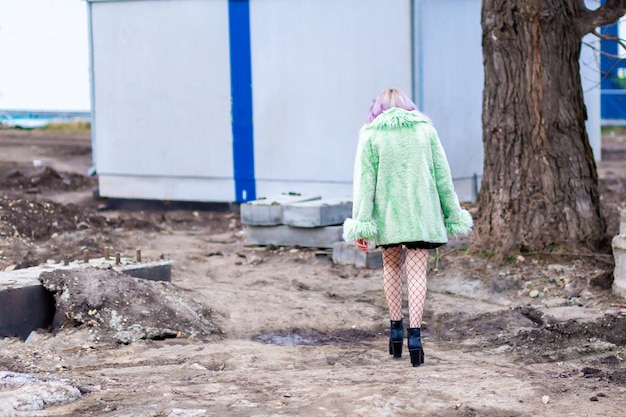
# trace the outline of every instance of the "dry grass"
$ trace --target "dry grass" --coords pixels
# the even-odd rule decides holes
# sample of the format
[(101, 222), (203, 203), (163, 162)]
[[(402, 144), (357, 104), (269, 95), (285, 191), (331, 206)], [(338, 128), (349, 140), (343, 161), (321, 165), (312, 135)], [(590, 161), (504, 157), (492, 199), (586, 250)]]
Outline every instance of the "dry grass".
[(54, 122), (50, 123), (43, 127), (36, 129), (39, 130), (57, 133), (78, 134), (90, 134), (91, 130), (91, 123), (86, 121), (72, 121), (68, 122)]

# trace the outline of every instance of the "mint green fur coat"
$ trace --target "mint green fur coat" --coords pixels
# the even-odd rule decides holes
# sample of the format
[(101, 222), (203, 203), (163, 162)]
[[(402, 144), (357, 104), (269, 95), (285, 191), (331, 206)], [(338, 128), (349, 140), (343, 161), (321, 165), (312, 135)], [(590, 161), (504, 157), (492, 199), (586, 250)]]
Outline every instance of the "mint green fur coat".
[(450, 170), (445, 153), (435, 129), (427, 117), (416, 111), (408, 111), (398, 108), (391, 108), (360, 129), (354, 170), (353, 191), (353, 217), (345, 220), (344, 227), (344, 239), (351, 242), (359, 238), (380, 245), (419, 241), (435, 243), (447, 243), (447, 234), (457, 235), (470, 233), (473, 224), (470, 212), (461, 208), (453, 186)]

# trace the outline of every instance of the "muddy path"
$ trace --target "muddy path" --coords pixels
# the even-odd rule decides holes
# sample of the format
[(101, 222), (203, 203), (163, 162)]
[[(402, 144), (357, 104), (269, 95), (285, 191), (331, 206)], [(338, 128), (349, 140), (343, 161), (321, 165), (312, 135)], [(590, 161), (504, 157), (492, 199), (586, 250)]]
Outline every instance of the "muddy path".
[[(79, 257), (83, 246), (95, 254), (105, 245), (127, 254), (141, 248), (144, 259), (158, 259), (162, 253), (172, 264), (172, 282), (180, 292), (212, 310), (213, 318), (224, 334), (210, 340), (184, 337), (119, 343), (98, 339), (90, 326), (70, 327), (54, 332), (39, 331), (24, 341), (12, 337), (0, 341), (0, 370), (30, 375), (44, 382), (59, 382), (78, 389), (81, 396), (65, 404), (56, 403), (5, 414), (24, 416), (273, 416), (277, 415), (346, 416), (622, 416), (626, 403), (626, 319), (621, 300), (597, 284), (611, 267), (606, 254), (586, 254), (582, 256), (540, 255), (497, 262), (488, 254), (472, 252), (470, 241), (456, 241), (431, 256), (424, 333), (425, 365), (412, 369), (406, 352), (399, 361), (387, 355), (388, 321), (381, 285), (381, 271), (332, 265), (327, 253), (307, 249), (246, 247), (244, 233), (236, 214), (201, 211), (99, 211), (87, 185), (68, 190), (53, 185), (31, 194), (5, 184), (1, 191), (3, 207), (11, 204), (31, 221), (20, 223), (17, 213), (12, 218), (2, 208), (0, 270), (18, 268), (65, 256)], [(27, 132), (3, 150), (0, 164), (25, 168), (30, 158)], [(58, 158), (76, 169), (61, 172), (77, 172), (89, 162), (90, 155), (67, 159), (67, 149), (76, 143), (62, 139), (45, 151), (50, 161)], [(19, 397), (35, 405), (42, 395), (4, 384), (0, 378), (0, 404)], [(619, 187), (604, 198), (616, 207), (624, 197), (624, 189)], [(55, 219), (56, 229), (47, 229)]]

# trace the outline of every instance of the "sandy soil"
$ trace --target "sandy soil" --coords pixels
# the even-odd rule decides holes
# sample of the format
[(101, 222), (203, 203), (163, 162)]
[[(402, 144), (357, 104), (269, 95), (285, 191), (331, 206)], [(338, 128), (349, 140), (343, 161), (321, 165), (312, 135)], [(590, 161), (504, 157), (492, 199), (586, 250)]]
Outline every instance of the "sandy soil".
[[(220, 336), (207, 339), (188, 337), (140, 340), (127, 344), (97, 338), (93, 328), (86, 324), (33, 334), (26, 342), (13, 337), (0, 340), (0, 370), (24, 373), (44, 380), (60, 381), (78, 388), (82, 396), (74, 401), (16, 414), (22, 416), (295, 416), (623, 416), (626, 405), (626, 305), (606, 289), (613, 261), (607, 253), (547, 254), (513, 257), (498, 263), (490, 254), (472, 250), (471, 241), (455, 240), (431, 256), (424, 334), (425, 366), (411, 368), (406, 352), (401, 360), (394, 360), (387, 353), (388, 321), (381, 285), (381, 271), (333, 265), (327, 252), (306, 249), (248, 247), (236, 213), (184, 210), (97, 210), (103, 202), (92, 199), (94, 180), (82, 177), (91, 163), (89, 138), (0, 129), (0, 270), (27, 267), (52, 259), (79, 259), (83, 248), (98, 254), (105, 245), (130, 255), (139, 247), (145, 260), (156, 260), (162, 253), (173, 263), (172, 282), (177, 291), (209, 309)], [(617, 210), (625, 200), (623, 160), (607, 168), (601, 163), (603, 209), (609, 219), (609, 230), (617, 230)], [(7, 388), (0, 383), (0, 398)], [(33, 167), (33, 160), (41, 161), (41, 167)]]

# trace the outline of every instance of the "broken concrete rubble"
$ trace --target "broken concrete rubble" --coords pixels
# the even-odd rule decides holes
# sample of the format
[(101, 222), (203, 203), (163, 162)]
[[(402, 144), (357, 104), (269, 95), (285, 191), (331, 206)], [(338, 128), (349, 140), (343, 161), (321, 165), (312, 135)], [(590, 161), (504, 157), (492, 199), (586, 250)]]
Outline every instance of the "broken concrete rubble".
[(0, 272), (0, 337), (16, 336), (25, 339), (33, 330), (51, 327), (55, 313), (55, 303), (52, 294), (43, 287), (40, 281), (41, 273), (57, 270), (66, 271), (85, 269), (111, 270), (139, 278), (157, 281), (171, 281), (171, 263), (166, 261), (139, 263), (127, 258), (122, 258), (118, 265), (112, 260), (100, 259), (93, 259), (86, 263), (77, 261), (67, 264), (50, 262), (41, 266)]
[(31, 412), (42, 410), (46, 407), (65, 404), (75, 401), (81, 397), (80, 390), (76, 387), (65, 381), (48, 378), (44, 380), (31, 375), (12, 372), (0, 371), (0, 416), (4, 416), (11, 417), (24, 415), (25, 412)]
[(58, 270), (41, 274), (42, 285), (55, 296), (56, 306), (54, 321), (54, 328), (85, 326), (90, 328), (96, 342), (103, 340), (126, 344), (145, 339), (161, 339), (181, 337), (207, 339), (222, 333), (213, 320), (211, 309), (191, 299), (170, 283), (152, 281), (136, 278), (111, 270), (82, 269), (67, 271)]

